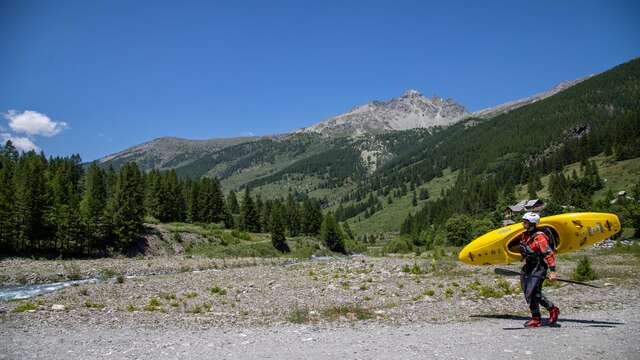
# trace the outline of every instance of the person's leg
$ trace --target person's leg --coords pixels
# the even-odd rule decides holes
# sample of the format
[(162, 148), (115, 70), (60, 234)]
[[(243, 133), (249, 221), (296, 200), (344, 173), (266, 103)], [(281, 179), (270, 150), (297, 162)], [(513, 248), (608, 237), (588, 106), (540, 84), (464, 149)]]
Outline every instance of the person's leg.
[(536, 295), (539, 277), (525, 274), (521, 276), (521, 284), (523, 289), (523, 293), (529, 307), (532, 315), (532, 319), (528, 321), (523, 325), (526, 327), (537, 327), (541, 325), (541, 317), (539, 307), (539, 299)]

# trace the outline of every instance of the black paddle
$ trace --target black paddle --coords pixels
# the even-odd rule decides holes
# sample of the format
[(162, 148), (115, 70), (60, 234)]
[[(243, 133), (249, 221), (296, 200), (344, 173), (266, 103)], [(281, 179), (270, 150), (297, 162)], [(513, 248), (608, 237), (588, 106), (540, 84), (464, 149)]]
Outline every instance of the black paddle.
[[(507, 269), (500, 268), (496, 268), (494, 271), (496, 274), (506, 276), (518, 276), (521, 274), (518, 272)], [(587, 286), (595, 288), (601, 288), (598, 286), (582, 282), (575, 281), (564, 279), (559, 279), (558, 277), (557, 281), (563, 282), (580, 285)]]

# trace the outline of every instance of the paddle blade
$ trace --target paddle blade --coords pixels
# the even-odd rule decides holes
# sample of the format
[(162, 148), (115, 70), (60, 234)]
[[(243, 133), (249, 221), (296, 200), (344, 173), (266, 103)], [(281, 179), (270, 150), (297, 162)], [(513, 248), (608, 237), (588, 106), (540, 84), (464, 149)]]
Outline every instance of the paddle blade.
[(521, 273), (512, 270), (500, 268), (493, 269), (496, 274), (504, 276), (519, 276), (520, 274)]

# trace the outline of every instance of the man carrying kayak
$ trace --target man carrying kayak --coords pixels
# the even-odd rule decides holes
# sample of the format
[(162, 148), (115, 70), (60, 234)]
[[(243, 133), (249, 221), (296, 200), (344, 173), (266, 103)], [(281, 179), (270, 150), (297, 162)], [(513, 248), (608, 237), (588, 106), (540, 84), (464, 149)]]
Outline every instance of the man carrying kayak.
[(530, 328), (538, 327), (543, 325), (541, 320), (540, 305), (549, 311), (550, 316), (548, 324), (551, 325), (556, 323), (559, 315), (559, 309), (549, 300), (542, 293), (542, 286), (544, 281), (547, 276), (547, 270), (550, 270), (549, 279), (555, 281), (557, 277), (554, 253), (550, 245), (549, 237), (543, 231), (539, 231), (536, 227), (540, 220), (540, 216), (534, 212), (529, 212), (523, 215), (522, 224), (526, 230), (520, 237), (520, 250), (522, 254), (524, 263), (522, 267), (520, 275), (521, 285), (526, 301), (529, 306), (532, 316), (531, 320), (527, 321), (524, 326)]

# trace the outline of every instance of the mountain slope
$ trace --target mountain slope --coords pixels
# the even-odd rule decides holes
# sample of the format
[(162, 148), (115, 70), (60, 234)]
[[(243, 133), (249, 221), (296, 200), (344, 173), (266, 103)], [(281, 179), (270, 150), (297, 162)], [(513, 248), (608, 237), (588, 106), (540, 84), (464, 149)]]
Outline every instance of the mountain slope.
[(512, 101), (489, 108), (477, 111), (472, 113), (471, 117), (480, 118), (489, 118), (497, 116), (519, 108), (523, 106), (528, 105), (547, 98), (567, 89), (593, 76), (588, 76), (579, 79), (561, 82), (550, 90), (524, 98)]
[(386, 101), (374, 101), (355, 108), (349, 112), (332, 117), (312, 126), (298, 130), (300, 132), (313, 132), (325, 135), (359, 135), (365, 133), (378, 133), (383, 131), (402, 130), (417, 128), (429, 128), (437, 126), (446, 126), (471, 115), (464, 107), (451, 99), (445, 99), (435, 96), (429, 98), (424, 96), (416, 90), (408, 90), (402, 96)]
[(174, 137), (162, 137), (127, 149), (118, 153), (100, 159), (99, 162), (106, 165), (111, 165), (117, 168), (124, 163), (132, 161), (138, 163), (139, 166), (145, 170), (154, 169), (167, 169), (180, 167), (193, 161), (198, 158), (201, 154), (213, 152), (235, 145), (253, 141), (260, 139), (257, 137), (248, 137), (228, 138), (201, 140), (194, 140), (182, 139)]

